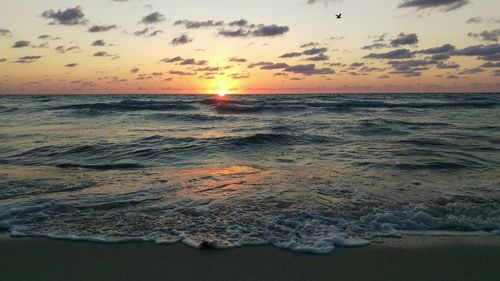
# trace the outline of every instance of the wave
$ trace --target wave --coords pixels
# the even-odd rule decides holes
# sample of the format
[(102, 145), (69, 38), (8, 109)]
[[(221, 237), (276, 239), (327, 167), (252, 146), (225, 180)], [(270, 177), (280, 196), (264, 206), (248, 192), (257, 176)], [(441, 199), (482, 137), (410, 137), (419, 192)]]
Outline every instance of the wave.
[(144, 110), (153, 111), (167, 111), (176, 110), (180, 111), (197, 109), (196, 107), (188, 102), (176, 101), (169, 102), (161, 101), (152, 101), (130, 100), (124, 100), (119, 102), (99, 103), (91, 103), (75, 104), (59, 106), (50, 108), (50, 109), (55, 110), (89, 110), (90, 112), (111, 111), (146, 111)]

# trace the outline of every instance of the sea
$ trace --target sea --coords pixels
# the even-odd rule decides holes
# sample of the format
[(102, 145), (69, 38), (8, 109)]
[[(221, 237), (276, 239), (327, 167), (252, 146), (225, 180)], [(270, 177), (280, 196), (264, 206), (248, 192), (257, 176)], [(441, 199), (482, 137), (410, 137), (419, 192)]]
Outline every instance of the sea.
[(106, 95), (0, 96), (0, 228), (15, 237), (44, 237), (112, 243), (132, 241), (147, 241), (157, 243), (183, 243), (195, 247), (229, 248), (256, 245), (269, 245), (293, 251), (321, 254), (330, 253), (338, 246), (363, 246), (386, 237), (400, 237), (411, 235), (500, 235), (500, 94), (465, 94), (238, 95)]

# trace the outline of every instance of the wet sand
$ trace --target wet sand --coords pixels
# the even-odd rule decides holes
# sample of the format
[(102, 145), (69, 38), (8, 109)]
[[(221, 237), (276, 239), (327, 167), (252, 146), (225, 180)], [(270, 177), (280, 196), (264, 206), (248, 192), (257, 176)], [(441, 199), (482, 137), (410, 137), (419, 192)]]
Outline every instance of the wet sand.
[(383, 239), (367, 247), (359, 248), (337, 248), (333, 253), (326, 255), (299, 254), (268, 246), (256, 247), (245, 247), (228, 250), (196, 250), (181, 244), (169, 245), (158, 245), (147, 243), (106, 244), (72, 241), (63, 241), (39, 238), (10, 238), (4, 234), (0, 236), (0, 280), (63, 280), (67, 281), (74, 280), (385, 280), (440, 280), (466, 280), (477, 281), (500, 280), (500, 236), (476, 237), (408, 237), (400, 239)]

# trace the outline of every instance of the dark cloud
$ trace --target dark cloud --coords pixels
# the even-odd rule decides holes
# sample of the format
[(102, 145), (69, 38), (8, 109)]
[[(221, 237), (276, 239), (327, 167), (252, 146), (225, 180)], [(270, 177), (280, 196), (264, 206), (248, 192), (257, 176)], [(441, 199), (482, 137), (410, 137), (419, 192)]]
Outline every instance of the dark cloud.
[(5, 58), (0, 58), (0, 63), (6, 62), (8, 60)]
[(69, 8), (63, 11), (60, 10), (56, 11), (52, 10), (48, 10), (42, 13), (42, 17), (53, 20), (50, 24), (54, 25), (56, 24), (67, 25), (71, 25), (86, 24), (87, 20), (83, 17), (85, 16), (81, 7), (79, 6), (73, 8)]
[(439, 53), (441, 54), (436, 54), (431, 57), (432, 60), (446, 60), (450, 58), (450, 55), (445, 53)]
[(399, 7), (400, 8), (407, 8), (426, 9), (441, 8), (442, 11), (451, 11), (463, 7), (471, 2), (468, 0), (403, 0)]
[(271, 25), (259, 25), (256, 30), (252, 31), (252, 35), (256, 37), (269, 37), (282, 35), (290, 30), (289, 27), (285, 26)]
[(308, 75), (306, 76), (313, 75), (320, 75), (335, 74), (334, 70), (330, 68), (322, 68), (320, 69), (316, 68), (315, 64), (308, 64), (306, 65), (299, 65), (291, 66), (285, 69), (284, 71), (298, 74)]
[(35, 55), (37, 56), (25, 56), (18, 58), (15, 62), (15, 63), (19, 63), (23, 64), (28, 63), (32, 63), (37, 61), (43, 57), (41, 56)]
[(77, 46), (72, 46), (68, 47), (62, 46), (57, 46), (54, 50), (60, 53), (64, 53), (74, 51), (78, 51), (81, 49)]
[(481, 67), (490, 68), (495, 68), (500, 67), (500, 62), (486, 62), (486, 63), (481, 66)]
[(183, 20), (179, 20), (174, 23), (174, 25), (182, 25), (187, 29), (196, 29), (203, 28), (216, 27), (223, 26), (225, 22), (221, 21), (215, 21), (211, 20), (205, 21), (199, 21)]
[(112, 57), (113, 55), (108, 53), (104, 51), (99, 51), (101, 52), (97, 52), (93, 54), (93, 56), (98, 57)]
[(480, 58), (481, 59), (488, 61), (499, 61), (500, 59), (500, 44), (492, 44), (488, 45), (478, 45), (467, 47), (463, 49), (456, 51), (455, 55), (470, 56), (476, 56)]
[(387, 47), (387, 45), (383, 43), (374, 43), (370, 45), (368, 45), (361, 47), (362, 50), (366, 50), (381, 49)]
[(242, 63), (247, 62), (247, 60), (243, 58), (236, 57), (232, 57), (227, 60), (231, 62)]
[(395, 39), (390, 42), (391, 45), (395, 47), (398, 47), (402, 45), (414, 45), (418, 43), (419, 42), (417, 34), (413, 33), (412, 34), (408, 34), (400, 33)]
[(266, 25), (260, 24), (258, 25), (254, 24), (250, 24), (247, 20), (241, 19), (243, 20), (236, 21), (229, 23), (229, 28), (223, 28), (219, 29), (217, 34), (220, 36), (229, 37), (272, 37), (282, 35), (286, 33), (290, 30), (288, 26), (279, 26), (274, 24), (270, 25)]
[(417, 51), (417, 53), (426, 54), (433, 54), (450, 53), (454, 51), (455, 51), (455, 47), (453, 45), (449, 44), (447, 44), (441, 45), (443, 46), (433, 48), (425, 49)]
[(217, 34), (221, 36), (228, 37), (247, 37), (252, 33), (246, 29), (245, 29), (242, 28), (234, 30), (220, 29)]
[(16, 41), (12, 46), (12, 48), (19, 48), (32, 47), (32, 46), (31, 42), (23, 40), (19, 40), (21, 41)]
[(496, 30), (488, 31), (484, 31), (480, 33), (469, 33), (468, 36), (472, 37), (479, 38), (484, 41), (493, 41), (498, 42), (498, 41), (500, 37), (500, 29), (494, 29)]
[(165, 16), (158, 12), (155, 12), (148, 15), (144, 16), (140, 22), (140, 23), (147, 24), (155, 24), (166, 20)]
[(172, 58), (166, 58), (161, 60), (161, 62), (168, 63), (173, 63), (183, 61), (183, 58), (179, 56)]
[(283, 69), (289, 67), (289, 65), (285, 63), (269, 63), (271, 64), (264, 65), (259, 68), (263, 70), (268, 70)]
[(60, 37), (56, 37), (49, 35), (43, 34), (45, 35), (42, 35), (38, 36), (38, 39), (43, 40), (58, 40), (62, 39)]
[(118, 26), (116, 25), (94, 25), (88, 29), (88, 32), (96, 33), (97, 32), (106, 32), (110, 30), (118, 28)]
[(474, 68), (466, 69), (459, 73), (459, 74), (463, 75), (467, 75), (481, 73), (485, 71), (483, 69), (478, 67), (479, 68)]
[(305, 60), (309, 61), (326, 61), (330, 59), (330, 57), (326, 55), (325, 55), (322, 53), (319, 54), (315, 56), (310, 57)]
[(483, 18), (481, 17), (473, 17), (469, 19), (468, 18), (467, 23), (471, 24), (484, 22), (483, 21)]
[(298, 57), (302, 56), (302, 53), (298, 52), (290, 52), (292, 53), (287, 53), (280, 56), (278, 57), (281, 58), (289, 58)]
[(238, 80), (247, 79), (251, 77), (250, 74), (243, 74), (233, 73), (235, 74), (231, 74), (227, 76), (231, 78), (231, 79)]
[(455, 69), (460, 67), (460, 65), (455, 63), (451, 63), (447, 64), (443, 62), (440, 62), (437, 64), (437, 68), (440, 69)]
[(173, 75), (186, 76), (191, 76), (196, 75), (196, 73), (192, 73), (181, 71), (170, 70), (169, 73)]
[(233, 26), (246, 27), (250, 25), (250, 24), (247, 20), (243, 19), (239, 19), (241, 20), (234, 21), (229, 23), (229, 26)]
[(205, 65), (209, 62), (205, 60), (196, 61), (198, 60), (192, 59), (185, 59), (179, 64), (182, 65), (197, 65), (202, 66), (200, 65)]
[(4, 36), (8, 37), (12, 36), (12, 32), (11, 34), (10, 30), (4, 29), (0, 29), (0, 36)]
[(364, 58), (377, 59), (402, 59), (411, 58), (414, 56), (413, 53), (406, 49), (399, 49), (384, 53), (372, 53), (364, 57)]
[(174, 46), (183, 45), (183, 44), (187, 44), (193, 41), (194, 39), (187, 36), (188, 35), (183, 34), (173, 39), (172, 40), (170, 44)]
[(65, 67), (69, 68), (73, 68), (79, 65), (77, 64), (79, 63), (69, 63), (71, 64), (66, 64)]
[(142, 36), (149, 37), (153, 37), (161, 34), (164, 32), (161, 30), (156, 30), (155, 28), (149, 27), (144, 28), (144, 29), (133, 32), (132, 34), (139, 37)]
[(315, 42), (309, 42), (311, 43), (307, 43), (300, 46), (300, 48), (304, 48), (313, 47), (320, 45), (319, 43)]
[(309, 49), (302, 52), (305, 55), (315, 55), (319, 54), (324, 53), (329, 50), (326, 48), (311, 48), (313, 49)]
[(94, 41), (91, 45), (92, 46), (105, 46), (107, 45), (105, 41), (103, 40), (98, 40)]
[(437, 62), (432, 60), (396, 60), (392, 61), (389, 61), (388, 64), (392, 66), (395, 70), (402, 72), (409, 71), (414, 72), (418, 71), (425, 70), (427, 66), (437, 64)]
[(136, 68), (132, 68), (130, 71), (130, 73), (133, 73), (134, 74), (139, 72), (141, 70), (139, 68), (135, 67)]

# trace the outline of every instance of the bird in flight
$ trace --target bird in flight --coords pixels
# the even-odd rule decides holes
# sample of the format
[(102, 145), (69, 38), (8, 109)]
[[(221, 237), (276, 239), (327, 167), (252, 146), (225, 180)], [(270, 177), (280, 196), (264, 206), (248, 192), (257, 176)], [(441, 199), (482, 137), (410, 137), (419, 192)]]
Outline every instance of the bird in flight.
[(339, 19), (343, 18), (342, 17), (342, 13), (338, 14), (336, 14), (336, 18)]

